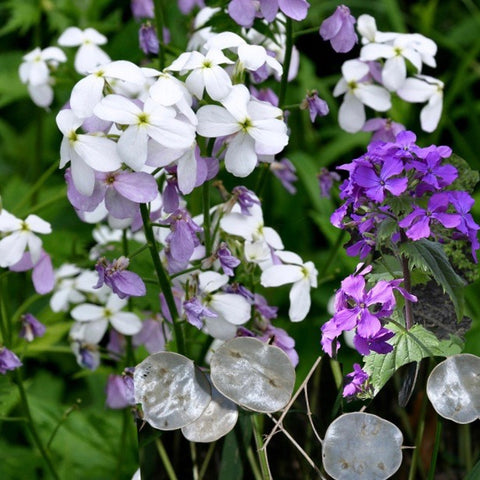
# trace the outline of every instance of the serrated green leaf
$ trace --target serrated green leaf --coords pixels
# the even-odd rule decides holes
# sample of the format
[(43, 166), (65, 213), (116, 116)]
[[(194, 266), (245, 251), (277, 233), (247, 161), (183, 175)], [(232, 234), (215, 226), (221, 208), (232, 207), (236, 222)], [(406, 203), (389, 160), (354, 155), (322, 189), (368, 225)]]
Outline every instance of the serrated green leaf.
[(390, 342), (393, 346), (393, 351), (387, 354), (378, 354), (373, 352), (369, 355), (364, 357), (365, 366), (365, 370), (370, 376), (370, 380), (376, 394), (400, 367), (412, 362), (418, 362), (424, 358), (432, 356), (450, 356), (461, 352), (462, 348), (457, 338), (453, 338), (448, 340), (439, 340), (434, 334), (418, 324), (414, 325), (409, 331), (397, 324), (388, 323), (386, 327), (394, 332), (395, 335)]
[(450, 297), (455, 307), (455, 312), (459, 321), (463, 317), (464, 301), (463, 290), (465, 286), (464, 281), (457, 275), (449, 261), (442, 247), (439, 243), (423, 239), (417, 241), (404, 243), (400, 247), (400, 251), (409, 258), (410, 268), (415, 266), (420, 269), (430, 274), (433, 278), (444, 290)]

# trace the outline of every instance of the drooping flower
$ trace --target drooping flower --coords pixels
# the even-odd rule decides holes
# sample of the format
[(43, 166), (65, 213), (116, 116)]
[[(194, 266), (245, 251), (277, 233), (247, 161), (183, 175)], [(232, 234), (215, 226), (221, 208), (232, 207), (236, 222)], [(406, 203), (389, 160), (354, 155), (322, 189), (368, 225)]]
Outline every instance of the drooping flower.
[(202, 329), (204, 325), (204, 318), (217, 318), (218, 314), (209, 309), (201, 303), (199, 299), (195, 297), (192, 297), (184, 302), (183, 305), (184, 312), (188, 322), (192, 325), (199, 329)]
[(352, 397), (357, 395), (365, 390), (365, 383), (369, 380), (369, 375), (363, 370), (359, 364), (356, 363), (353, 365), (354, 371), (346, 375), (346, 380), (347, 382), (343, 390), (343, 397)]
[(0, 373), (3, 374), (10, 370), (13, 370), (22, 366), (22, 363), (15, 353), (5, 347), (0, 346)]
[(281, 160), (272, 162), (270, 165), (270, 169), (273, 174), (278, 178), (285, 189), (292, 195), (296, 193), (296, 188), (294, 184), (298, 179), (296, 173), (296, 169), (290, 160), (286, 158), (282, 158)]
[(31, 314), (27, 313), (21, 317), (22, 327), (19, 336), (29, 342), (33, 341), (34, 338), (44, 336), (46, 329), (45, 325), (41, 323), (38, 319)]
[(109, 374), (106, 389), (106, 396), (107, 394), (106, 403), (107, 407), (114, 409), (121, 409), (135, 405), (134, 391), (133, 372), (133, 368), (128, 368), (120, 375)]
[(154, 54), (152, 55), (157, 55), (159, 51), (159, 40), (157, 36), (155, 28), (149, 23), (145, 23), (140, 26), (139, 32), (139, 45), (142, 51), (147, 55)]
[(329, 111), (329, 107), (325, 100), (321, 99), (318, 95), (317, 90), (310, 91), (302, 102), (300, 106), (301, 109), (309, 109), (310, 119), (313, 124), (317, 116), (324, 116), (328, 115)]
[(357, 20), (350, 14), (350, 9), (344, 5), (339, 5), (333, 14), (322, 22), (319, 33), (323, 40), (330, 41), (332, 47), (336, 52), (341, 53), (349, 52), (358, 41), (358, 38), (353, 27)]

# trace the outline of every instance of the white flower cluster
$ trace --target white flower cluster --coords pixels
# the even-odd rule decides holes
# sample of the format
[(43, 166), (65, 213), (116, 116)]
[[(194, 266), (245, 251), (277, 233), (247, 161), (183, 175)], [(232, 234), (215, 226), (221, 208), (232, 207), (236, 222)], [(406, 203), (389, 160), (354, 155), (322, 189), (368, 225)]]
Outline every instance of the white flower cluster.
[[(435, 56), (438, 47), (432, 40), (420, 34), (404, 34), (392, 32), (382, 32), (377, 29), (375, 19), (369, 15), (361, 15), (357, 21), (357, 29), (362, 39), (362, 46), (359, 59), (347, 60), (342, 67), (342, 77), (334, 89), (334, 96), (345, 94), (339, 112), (339, 124), (345, 130), (353, 133), (361, 130), (366, 120), (364, 105), (380, 112), (385, 112), (391, 108), (391, 92), (408, 102), (425, 103), (420, 115), (421, 126), (424, 131), (431, 132), (437, 127), (442, 112), (443, 90), (444, 83), (439, 80), (421, 73), (424, 64), (430, 67), (436, 67)], [(414, 76), (408, 76), (409, 67), (414, 69)]]

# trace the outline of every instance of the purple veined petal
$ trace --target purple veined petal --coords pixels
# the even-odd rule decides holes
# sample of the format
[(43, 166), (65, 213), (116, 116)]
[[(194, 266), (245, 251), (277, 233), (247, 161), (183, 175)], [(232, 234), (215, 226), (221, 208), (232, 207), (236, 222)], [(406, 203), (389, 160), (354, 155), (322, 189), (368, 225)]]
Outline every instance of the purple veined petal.
[(405, 178), (399, 178), (389, 179), (387, 183), (385, 185), (385, 189), (389, 191), (392, 195), (397, 196), (401, 195), (406, 189), (408, 184), (408, 180), (405, 176)]
[(129, 271), (121, 271), (114, 275), (114, 278), (112, 278), (112, 283), (114, 283), (116, 289), (120, 291), (123, 295), (128, 296), (134, 296), (138, 297), (146, 295), (146, 288), (144, 283), (140, 276), (133, 272)]
[(365, 292), (365, 278), (362, 276), (358, 276), (350, 275), (342, 281), (341, 285), (341, 289), (343, 293), (351, 297), (358, 303), (364, 302)]
[(340, 331), (351, 330), (357, 326), (359, 313), (360, 313), (360, 308), (356, 307), (352, 309), (343, 309), (335, 313), (333, 320), (336, 325)]
[(133, 202), (122, 196), (112, 188), (107, 190), (105, 197), (105, 206), (107, 210), (111, 215), (117, 219), (127, 219), (135, 217), (138, 211), (139, 207), (138, 203)]
[(278, 0), (278, 4), (281, 11), (287, 16), (295, 20), (300, 21), (306, 18), (310, 4), (305, 0)]
[(342, 16), (338, 12), (338, 6), (337, 10), (330, 16), (323, 21), (320, 27), (319, 33), (323, 40), (328, 41), (335, 37), (339, 32), (343, 25)]
[(375, 335), (381, 328), (381, 324), (380, 320), (366, 309), (363, 309), (360, 319), (357, 326), (357, 333), (361, 336), (366, 337), (370, 337)]
[(428, 216), (424, 216), (413, 223), (410, 227), (406, 232), (407, 237), (413, 240), (418, 240), (422, 238), (428, 238), (430, 235), (430, 225)]
[(158, 187), (155, 178), (151, 175), (144, 172), (123, 172), (115, 175), (115, 179), (112, 187), (122, 196), (136, 203), (147, 203), (153, 201), (156, 197), (158, 193)]

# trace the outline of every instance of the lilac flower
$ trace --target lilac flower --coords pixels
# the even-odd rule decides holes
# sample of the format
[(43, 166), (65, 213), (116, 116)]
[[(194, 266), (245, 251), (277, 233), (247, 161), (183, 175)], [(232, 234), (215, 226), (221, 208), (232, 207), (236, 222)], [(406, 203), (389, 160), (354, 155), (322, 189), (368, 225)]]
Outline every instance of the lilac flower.
[(432, 150), (424, 158), (416, 160), (410, 160), (406, 170), (415, 169), (416, 178), (419, 178), (421, 182), (417, 188), (416, 193), (420, 198), (426, 191), (437, 191), (452, 184), (458, 175), (456, 168), (450, 164), (442, 165), (442, 158), (436, 150)]
[(111, 329), (108, 333), (108, 337), (109, 339), (106, 348), (111, 358), (117, 361), (121, 360), (123, 355), (125, 354), (126, 348), (126, 337), (114, 329)]
[(353, 365), (354, 371), (346, 375), (346, 379), (348, 382), (344, 387), (343, 393), (343, 397), (352, 397), (365, 390), (365, 384), (370, 376), (360, 367), (360, 365), (356, 363)]
[(170, 338), (170, 331), (166, 324), (159, 319), (159, 315), (155, 318), (149, 318), (143, 321), (141, 331), (132, 337), (132, 344), (136, 347), (140, 345), (144, 345), (147, 351), (151, 354), (165, 350), (165, 344)]
[(139, 32), (139, 44), (142, 51), (147, 55), (151, 54), (156, 55), (159, 51), (159, 40), (156, 33), (155, 28), (149, 23), (145, 23), (141, 25)]
[(154, 7), (153, 0), (132, 0), (131, 5), (132, 13), (135, 19), (150, 18), (154, 18)]
[(289, 336), (287, 332), (283, 329), (275, 327), (273, 325), (269, 325), (264, 331), (262, 336), (258, 337), (261, 340), (265, 342), (278, 347), (286, 353), (294, 367), (298, 366), (299, 358), (298, 354), (295, 349), (295, 340)]
[(354, 30), (355, 18), (350, 13), (349, 8), (344, 5), (339, 5), (333, 14), (322, 22), (319, 33), (323, 40), (330, 41), (333, 49), (338, 53), (344, 53), (349, 52), (358, 41), (358, 38)]
[(187, 14), (189, 13), (197, 6), (200, 8), (204, 8), (205, 4), (203, 0), (178, 0), (178, 6), (180, 10), (183, 14)]
[(129, 259), (123, 256), (110, 262), (104, 257), (100, 258), (95, 267), (96, 271), (98, 272), (99, 278), (97, 285), (93, 288), (100, 288), (104, 283), (110, 287), (114, 293), (118, 295), (122, 299), (128, 296), (144, 296), (146, 293), (146, 288), (142, 279), (135, 273), (126, 270), (129, 265)]
[(106, 388), (106, 396), (107, 394), (106, 403), (107, 407), (114, 409), (121, 409), (135, 405), (133, 374), (133, 368), (127, 368), (122, 375), (109, 375)]
[(266, 299), (261, 295), (256, 293), (254, 296), (254, 307), (257, 312), (266, 320), (270, 320), (277, 317), (278, 307), (268, 305)]
[(334, 182), (339, 182), (340, 178), (339, 174), (335, 172), (331, 172), (324, 167), (322, 167), (318, 176), (319, 185), (320, 189), (320, 196), (326, 198), (330, 198), (330, 192)]
[(393, 121), (391, 119), (377, 118), (373, 118), (366, 121), (361, 131), (374, 132), (371, 139), (371, 142), (375, 142), (379, 141), (386, 142), (395, 142), (396, 137), (400, 132), (405, 130), (405, 127), (403, 125)]
[(70, 345), (75, 355), (77, 363), (83, 368), (93, 371), (97, 369), (100, 364), (100, 356), (98, 346), (93, 344), (89, 344), (79, 341), (75, 341)]
[(252, 27), (254, 21), (257, 16), (261, 16), (260, 12), (257, 8), (258, 3), (253, 0), (231, 0), (228, 6), (227, 12), (230, 16), (237, 24), (246, 28)]
[(34, 338), (43, 336), (46, 330), (45, 324), (43, 324), (31, 314), (27, 313), (21, 317), (22, 323), (22, 327), (19, 336), (29, 342), (33, 341)]
[(39, 260), (35, 263), (32, 262), (31, 253), (27, 251), (23, 255), (19, 262), (9, 267), (9, 270), (19, 272), (27, 271), (32, 269), (32, 280), (35, 291), (39, 294), (46, 294), (51, 292), (55, 285), (55, 277), (50, 256), (42, 249)]
[(250, 86), (250, 91), (253, 97), (259, 100), (268, 102), (274, 106), (278, 106), (278, 97), (272, 89), (268, 88), (263, 88), (259, 90), (257, 90), (254, 86)]
[(236, 186), (232, 191), (235, 198), (241, 209), (241, 213), (244, 215), (250, 215), (250, 208), (255, 204), (260, 205), (260, 201), (256, 198), (255, 194), (244, 186)]
[(222, 242), (217, 250), (216, 255), (225, 274), (229, 276), (233, 276), (234, 274), (233, 268), (237, 267), (241, 263), (240, 260), (232, 255), (226, 243)]
[(210, 318), (216, 318), (219, 316), (214, 312), (202, 304), (198, 298), (193, 297), (188, 300), (186, 300), (183, 304), (184, 311), (188, 322), (199, 329), (203, 328), (204, 323), (202, 319), (205, 317)]
[(172, 213), (178, 209), (180, 204), (180, 199), (178, 187), (178, 182), (176, 177), (167, 177), (167, 183), (163, 192), (162, 197), (163, 208), (164, 212), (168, 213)]
[(298, 178), (295, 173), (296, 169), (294, 165), (286, 158), (284, 158), (279, 161), (275, 161), (270, 164), (270, 169), (275, 176), (280, 180), (284, 188), (292, 195), (296, 193), (296, 187), (292, 184), (298, 180)]
[(9, 370), (13, 370), (23, 365), (22, 363), (15, 353), (14, 353), (5, 347), (0, 347), (0, 373), (5, 374)]
[(451, 200), (447, 192), (433, 194), (428, 203), (428, 207), (426, 210), (415, 205), (413, 211), (397, 223), (400, 227), (405, 228), (407, 237), (413, 240), (418, 240), (422, 238), (428, 238), (431, 233), (431, 225), (433, 221), (438, 222), (446, 228), (453, 228), (458, 226), (461, 221), (461, 216), (457, 214), (445, 213)]
[(352, 179), (359, 185), (365, 188), (365, 193), (367, 197), (381, 204), (385, 197), (386, 191), (390, 192), (393, 196), (398, 196), (406, 190), (408, 181), (407, 177), (401, 177), (391, 178), (396, 175), (401, 174), (404, 170), (404, 166), (401, 160), (392, 159), (388, 161), (385, 161), (378, 173), (373, 167), (359, 166), (354, 172)]
[(309, 109), (310, 119), (313, 124), (317, 116), (324, 116), (328, 115), (329, 111), (329, 107), (325, 100), (318, 97), (318, 91), (314, 90), (309, 92), (305, 98), (302, 102), (300, 106), (301, 109)]
[(355, 348), (360, 354), (365, 355), (369, 355), (371, 351), (381, 354), (385, 354), (390, 352), (393, 350), (393, 346), (386, 342), (394, 336), (394, 332), (382, 327), (379, 331), (374, 334), (374, 335), (367, 338), (356, 334), (353, 340)]

